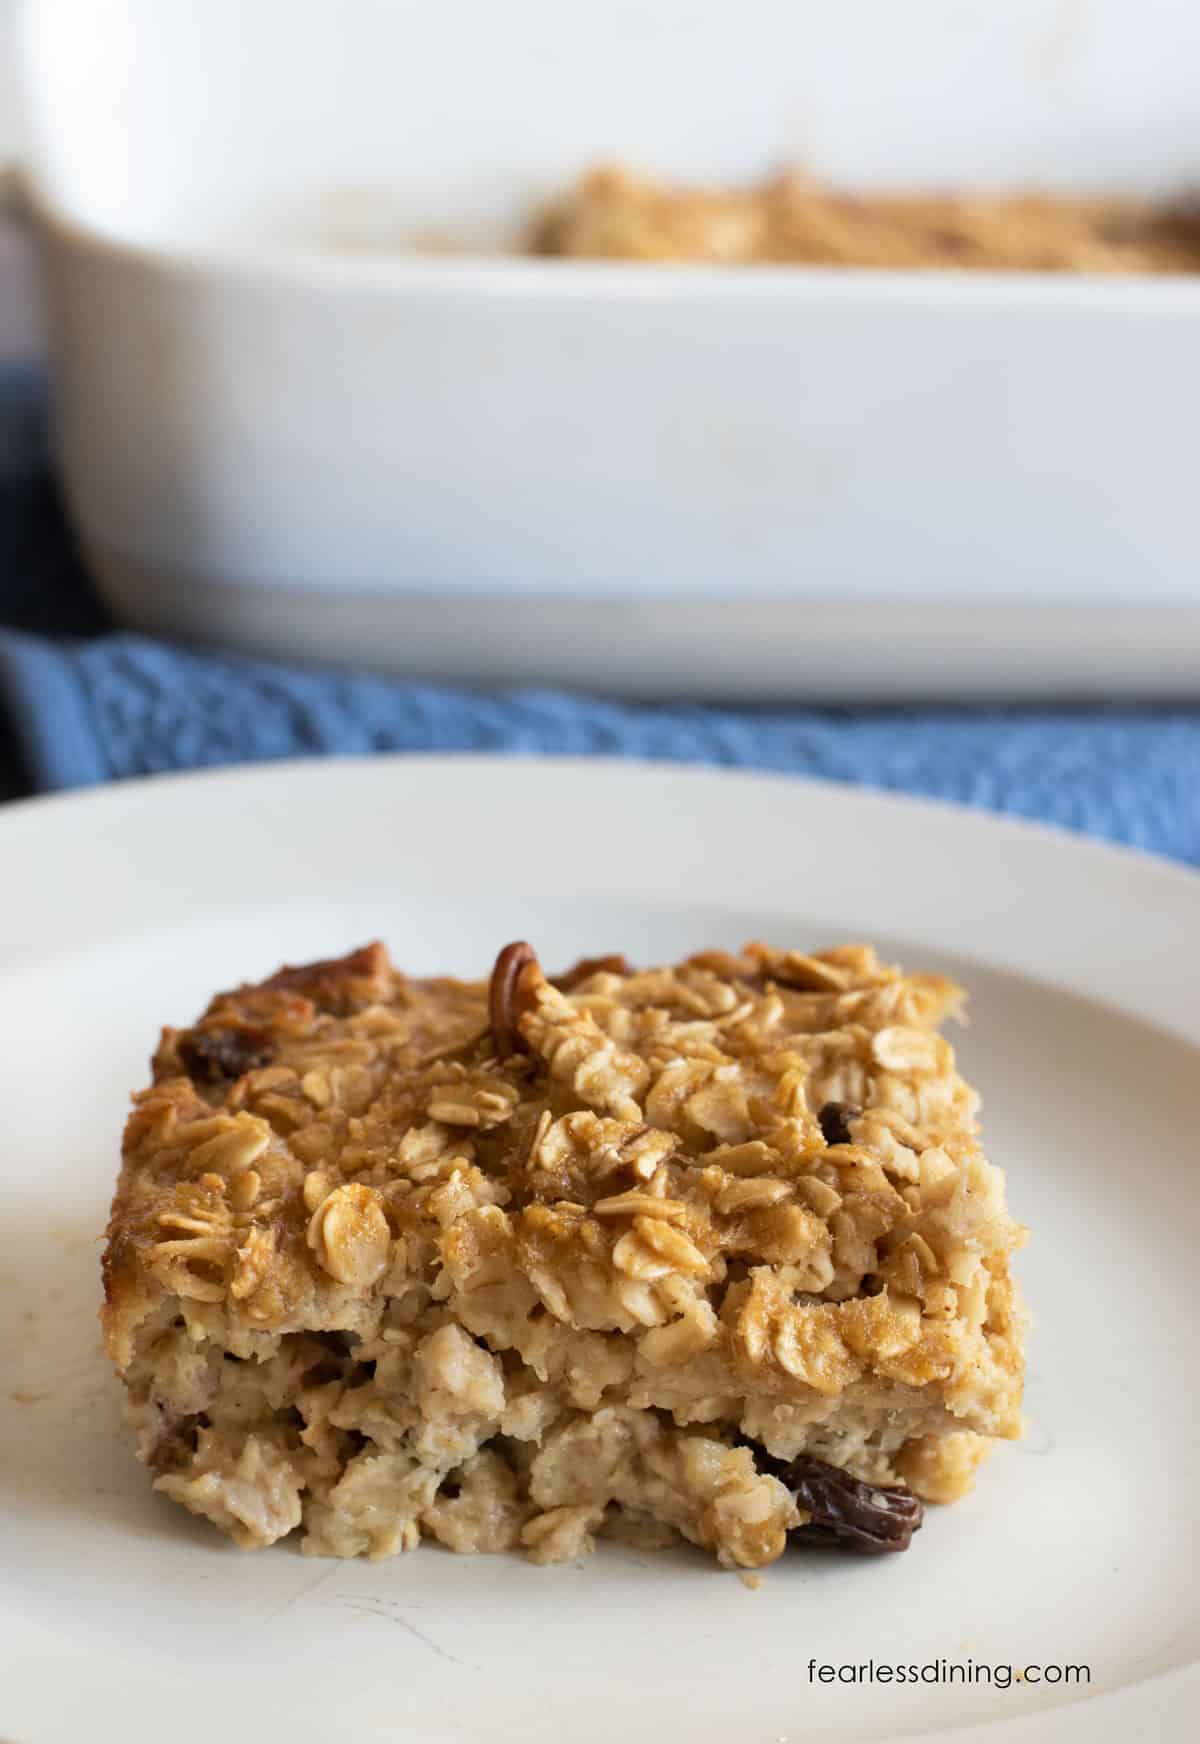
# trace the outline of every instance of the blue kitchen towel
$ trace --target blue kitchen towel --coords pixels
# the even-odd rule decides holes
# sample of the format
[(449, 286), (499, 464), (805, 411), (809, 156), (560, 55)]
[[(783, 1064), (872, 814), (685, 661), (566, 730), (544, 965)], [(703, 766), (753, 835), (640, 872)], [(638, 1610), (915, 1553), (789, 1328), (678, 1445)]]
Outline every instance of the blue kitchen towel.
[(623, 704), (543, 689), (485, 693), (334, 670), (317, 670), (171, 645), (108, 626), (73, 556), (45, 458), (39, 384), (0, 381), (0, 716), (26, 783), (37, 790), (67, 789), (138, 774), (301, 755), (412, 751), (596, 754), (710, 763), (828, 777), (965, 802), (1066, 825), (1200, 864), (1200, 710), (745, 709)]
[(622, 704), (546, 690), (484, 693), (336, 671), (304, 670), (264, 661), (169, 646), (137, 635), (112, 633), (86, 643), (0, 632), (0, 690), (28, 770), (39, 789), (64, 789), (130, 775), (301, 755), (387, 751), (474, 751), (623, 756), (698, 762), (814, 775), (946, 798), (1061, 824), (1200, 863), (1200, 713), (1193, 711), (756, 710)]

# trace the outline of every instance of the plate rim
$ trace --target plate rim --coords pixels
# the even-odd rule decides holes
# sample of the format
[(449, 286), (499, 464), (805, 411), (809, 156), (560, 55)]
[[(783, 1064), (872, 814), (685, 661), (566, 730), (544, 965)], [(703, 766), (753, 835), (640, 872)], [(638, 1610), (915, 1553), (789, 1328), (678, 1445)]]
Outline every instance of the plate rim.
[[(285, 758), (179, 772), (164, 772), (19, 800), (0, 808), (0, 851), (8, 882), (36, 908), (47, 899), (38, 854), (93, 818), (103, 838), (105, 824), (147, 807), (174, 809), (173, 826), (183, 831), (193, 814), (252, 791), (269, 800), (289, 783), (309, 787), (433, 782), (507, 784), (527, 798), (529, 787), (559, 782), (558, 805), (573, 803), (585, 785), (670, 783), (673, 799), (700, 799), (705, 789), (752, 808), (758, 801), (764, 828), (777, 829), (788, 807), (761, 803), (773, 798), (791, 805), (807, 803), (844, 821), (856, 814), (870, 830), (874, 818), (914, 840), (930, 832), (942, 839), (952, 855), (992, 856), (1012, 874), (1048, 876), (1069, 887), (1073, 930), (1058, 932), (1033, 908), (1027, 934), (1011, 935), (998, 954), (962, 924), (953, 907), (943, 907), (944, 948), (992, 967), (1009, 968), (1121, 1009), (1190, 1041), (1200, 1038), (1200, 1008), (1181, 953), (1151, 966), (1134, 937), (1162, 929), (1165, 908), (1173, 910), (1181, 927), (1194, 927), (1200, 917), (1200, 868), (1145, 850), (1049, 823), (972, 804), (848, 781), (660, 758), (403, 751), (383, 753)], [(22, 967), (44, 959), (45, 951), (31, 948), (31, 929), (18, 901), (0, 907), (0, 963)], [(80, 919), (87, 903), (68, 876), (55, 919), (69, 927)], [(1096, 938), (1096, 952), (1087, 960), (1072, 946), (1074, 932), (1086, 926)], [(778, 898), (756, 897), (763, 908), (779, 907)], [(1113, 928), (1114, 901), (1121, 905), (1120, 928)], [(1130, 907), (1129, 881), (1141, 885)], [(957, 901), (951, 880), (943, 895)]]
[(331, 774), (335, 771), (454, 770), (482, 774), (504, 769), (536, 774), (549, 769), (583, 776), (595, 771), (620, 772), (640, 779), (649, 771), (691, 781), (770, 786), (860, 800), (868, 806), (924, 811), (938, 817), (965, 820), (1048, 844), (1067, 845), (1096, 860), (1138, 865), (1200, 890), (1200, 867), (1162, 852), (1091, 833), (1081, 828), (975, 803), (853, 779), (652, 755), (619, 755), (542, 752), (398, 750), (372, 752), (324, 753), (256, 759), (177, 770), (152, 771), (50, 792), (21, 795), (0, 804), (0, 832), (68, 808), (73, 812), (92, 805), (101, 808), (170, 789), (251, 783), (283, 774)]
[(1070, 844), (1086, 855), (1153, 868), (1200, 889), (1200, 869), (1176, 857), (1055, 822), (975, 803), (862, 781), (751, 765), (731, 765), (653, 755), (618, 755), (573, 753), (396, 749), (376, 752), (324, 753), (249, 759), (232, 763), (148, 772), (92, 782), (68, 789), (17, 796), (0, 803), (0, 833), (19, 818), (24, 822), (67, 808), (105, 807), (131, 797), (170, 789), (254, 782), (268, 776), (355, 770), (457, 769), (472, 772), (565, 770), (578, 775), (596, 771), (671, 774), (685, 780), (767, 785), (861, 799), (865, 803), (970, 820), (1048, 842)]

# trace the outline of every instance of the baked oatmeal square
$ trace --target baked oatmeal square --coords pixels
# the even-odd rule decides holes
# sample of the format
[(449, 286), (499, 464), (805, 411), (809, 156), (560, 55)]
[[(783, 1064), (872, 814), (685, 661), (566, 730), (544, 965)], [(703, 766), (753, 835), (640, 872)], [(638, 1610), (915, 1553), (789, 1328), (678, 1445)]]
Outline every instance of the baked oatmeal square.
[(385, 1557), (430, 1537), (459, 1552), (521, 1550), (538, 1562), (575, 1558), (603, 1534), (650, 1546), (687, 1538), (730, 1566), (764, 1566), (792, 1543), (886, 1552), (907, 1548), (926, 1502), (961, 1497), (994, 1439), (1019, 1435), (1024, 1323), (1008, 1260), (1025, 1235), (1006, 1210), (1003, 1177), (979, 1148), (976, 1101), (938, 1027), (962, 1008), (962, 991), (942, 976), (902, 973), (861, 944), (807, 955), (757, 944), (648, 970), (603, 957), (548, 979), (528, 945), (507, 945), (486, 982), (407, 978), (376, 944), (218, 995), (190, 1029), (163, 1031), (149, 1088), (135, 1095), (104, 1260), (106, 1344), (128, 1390), (128, 1414), (156, 1488), (252, 1548), (300, 1529), (310, 1554)]

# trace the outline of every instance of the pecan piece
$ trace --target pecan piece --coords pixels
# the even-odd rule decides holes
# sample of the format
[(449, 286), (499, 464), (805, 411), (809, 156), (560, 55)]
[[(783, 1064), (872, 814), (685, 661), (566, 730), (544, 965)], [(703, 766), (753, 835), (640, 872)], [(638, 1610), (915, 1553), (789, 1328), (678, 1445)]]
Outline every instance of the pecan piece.
[(250, 1027), (224, 1027), (198, 1028), (184, 1032), (177, 1041), (176, 1050), (180, 1061), (193, 1083), (214, 1085), (232, 1083), (245, 1074), (268, 1064), (274, 1056), (274, 1044), (268, 1031)]
[(572, 967), (551, 979), (551, 984), (563, 992), (569, 992), (593, 975), (600, 973), (608, 973), (628, 978), (633, 972), (632, 966), (623, 954), (611, 954), (594, 958), (580, 959)]
[(848, 1123), (859, 1118), (863, 1110), (853, 1105), (837, 1101), (829, 1101), (824, 1104), (818, 1114), (818, 1121), (827, 1146), (849, 1144), (853, 1141)]
[(541, 980), (540, 964), (531, 946), (524, 941), (513, 941), (501, 950), (493, 967), (488, 996), (490, 1025), (497, 1054), (501, 1058), (529, 1050), (520, 1031), (519, 1020), (534, 1004), (531, 968)]
[(790, 1533), (793, 1541), (802, 1545), (833, 1545), (862, 1554), (898, 1552), (909, 1549), (913, 1533), (921, 1528), (924, 1505), (906, 1488), (885, 1489), (857, 1480), (845, 1472), (811, 1456), (801, 1455), (791, 1461), (776, 1461), (757, 1447), (754, 1454), (759, 1469), (779, 1479), (795, 1495), (798, 1505), (812, 1516), (810, 1522)]

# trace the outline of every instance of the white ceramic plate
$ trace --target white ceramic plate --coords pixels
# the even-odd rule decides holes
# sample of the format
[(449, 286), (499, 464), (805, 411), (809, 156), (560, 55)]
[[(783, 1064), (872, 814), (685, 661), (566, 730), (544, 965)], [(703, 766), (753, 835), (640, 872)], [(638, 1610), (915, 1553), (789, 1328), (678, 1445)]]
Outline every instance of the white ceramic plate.
[[(834, 787), (652, 766), (412, 759), (289, 765), (147, 783), (9, 809), (0, 818), (0, 1120), (6, 1176), (0, 1339), (0, 1735), (7, 1741), (249, 1738), (475, 1740), (737, 1744), (976, 1735), (1062, 1740), (1182, 1737), (1199, 1694), (1195, 1325), (1200, 1021), (1193, 948), (1200, 931), (1200, 878), (1163, 864), (984, 816)], [(1037, 1315), (1026, 1444), (998, 1451), (971, 1500), (934, 1514), (910, 1555), (876, 1562), (794, 1555), (751, 1590), (689, 1551), (645, 1557), (608, 1546), (586, 1565), (539, 1570), (511, 1558), (462, 1560), (432, 1549), (378, 1565), (304, 1560), (286, 1545), (248, 1557), (152, 1493), (119, 1424), (117, 1389), (97, 1350), (97, 1260), (127, 1087), (140, 1083), (159, 1023), (189, 1019), (215, 987), (379, 935), (407, 967), (483, 972), (498, 942), (526, 935), (550, 962), (618, 947), (643, 960), (759, 935), (793, 945), (869, 935), (899, 957), (960, 974), (975, 996), (961, 1059), (983, 1091), (990, 1150), (1009, 1171), (1011, 1202), (1035, 1234), (1020, 1267)], [(858, 1667), (870, 1662), (950, 1668), (954, 1683), (811, 1682), (808, 1663)], [(962, 1682), (981, 1666), (1088, 1666), (1089, 1684)]]

